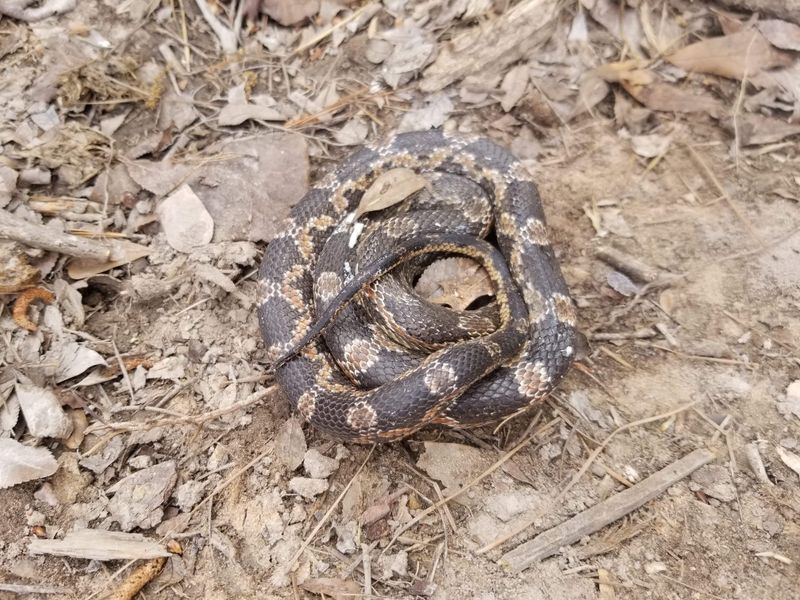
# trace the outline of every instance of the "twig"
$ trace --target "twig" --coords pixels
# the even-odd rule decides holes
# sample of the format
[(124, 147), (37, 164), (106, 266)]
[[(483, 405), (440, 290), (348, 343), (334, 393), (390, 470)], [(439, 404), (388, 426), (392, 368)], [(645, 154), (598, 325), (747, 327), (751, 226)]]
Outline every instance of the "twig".
[(0, 583), (0, 592), (9, 592), (15, 594), (65, 594), (69, 593), (69, 588), (41, 585), (30, 585), (6, 583)]
[(178, 0), (178, 4), (181, 12), (181, 34), (184, 50), (184, 68), (187, 74), (191, 71), (191, 50), (188, 39), (188, 33), (185, 9), (183, 0)]
[(479, 549), (477, 553), (482, 554), (491, 550), (504, 543), (529, 527), (543, 514), (561, 502), (568, 492), (586, 472), (595, 460), (613, 438), (620, 433), (632, 428), (668, 418), (681, 413), (694, 406), (699, 401), (693, 401), (668, 412), (638, 420), (619, 427), (606, 437), (603, 441), (592, 453), (582, 466), (573, 476), (565, 488), (533, 518), (528, 520), (508, 533)]
[(604, 246), (599, 248), (594, 252), (596, 257), (629, 276), (641, 282), (648, 283), (656, 282), (661, 276), (659, 270), (647, 264), (639, 259), (613, 247)]
[(687, 359), (710, 362), (719, 364), (738, 365), (746, 365), (752, 367), (757, 366), (752, 363), (747, 363), (741, 360), (714, 357), (688, 353), (657, 344), (639, 340), (633, 342), (636, 346), (655, 349), (677, 355)]
[(631, 331), (623, 332), (596, 332), (587, 334), (587, 338), (592, 341), (620, 341), (632, 339), (648, 339), (656, 337), (657, 333), (650, 327), (646, 327)]
[(371, 573), (370, 546), (366, 544), (362, 544), (362, 564), (364, 576), (364, 600), (370, 600), (372, 593), (372, 580)]
[(137, 567), (111, 594), (107, 600), (133, 600), (142, 589), (160, 573), (167, 561), (167, 557), (159, 557), (161, 558), (152, 559)]
[(543, 533), (502, 556), (501, 563), (510, 568), (511, 572), (517, 573), (527, 568), (533, 564), (558, 552), (561, 547), (571, 544), (630, 513), (660, 494), (672, 485), (715, 458), (714, 453), (704, 448), (696, 450), (647, 478), (643, 481), (576, 515), (567, 521)]
[(233, 31), (221, 23), (213, 13), (205, 0), (194, 0), (203, 16), (215, 35), (216, 35), (225, 54), (232, 54), (236, 52), (238, 47), (238, 42)]
[(117, 247), (93, 240), (79, 237), (62, 232), (50, 227), (29, 222), (5, 210), (0, 209), (0, 238), (15, 241), (32, 247), (60, 253), (73, 257), (93, 260), (101, 262), (116, 260), (122, 258), (123, 254)]
[(274, 385), (254, 394), (249, 398), (226, 407), (198, 415), (179, 415), (171, 419), (153, 419), (142, 421), (132, 421), (116, 423), (96, 423), (86, 429), (87, 434), (102, 429), (108, 429), (116, 431), (132, 431), (152, 428), (158, 426), (171, 426), (185, 424), (201, 424), (237, 410), (245, 408), (258, 402), (274, 390)]
[(113, 350), (120, 369), (123, 380), (130, 395), (132, 404), (135, 402), (135, 393), (125, 364), (121, 356), (114, 340), (111, 340)]

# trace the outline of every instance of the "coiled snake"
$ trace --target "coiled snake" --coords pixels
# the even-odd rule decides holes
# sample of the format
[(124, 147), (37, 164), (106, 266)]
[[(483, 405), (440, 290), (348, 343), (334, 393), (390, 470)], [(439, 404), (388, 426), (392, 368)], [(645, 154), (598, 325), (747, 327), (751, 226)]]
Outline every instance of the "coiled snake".
[[(259, 320), (269, 359), (275, 364), (275, 379), (293, 406), (314, 426), (335, 437), (356, 442), (388, 441), (404, 437), (431, 423), (463, 428), (493, 422), (525, 409), (545, 396), (558, 384), (573, 361), (578, 339), (575, 310), (550, 242), (538, 191), (517, 158), (487, 139), (464, 137), (435, 130), (401, 134), (384, 144), (364, 147), (337, 166), (293, 208), (281, 234), (269, 243), (259, 271)], [(475, 310), (460, 311), (429, 303), (413, 293), (413, 280), (432, 259), (452, 254), (464, 255), (480, 262), (495, 286), (495, 301)], [(378, 176), (394, 168), (407, 168), (423, 175), (430, 183), (428, 189), (394, 207), (354, 218), (361, 198)], [(495, 238), (498, 249), (483, 238)]]

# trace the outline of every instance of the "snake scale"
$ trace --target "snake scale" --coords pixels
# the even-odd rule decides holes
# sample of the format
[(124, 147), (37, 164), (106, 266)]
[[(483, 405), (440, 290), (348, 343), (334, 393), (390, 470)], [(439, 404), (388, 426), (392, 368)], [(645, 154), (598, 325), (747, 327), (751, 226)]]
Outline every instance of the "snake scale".
[[(550, 242), (539, 194), (522, 164), (507, 150), (486, 139), (450, 134), (438, 129), (400, 134), (386, 142), (364, 146), (334, 168), (294, 206), (281, 232), (268, 245), (258, 273), (260, 327), (277, 382), (286, 397), (309, 423), (336, 438), (362, 443), (398, 440), (429, 424), (468, 427), (495, 422), (524, 410), (546, 396), (561, 380), (575, 358), (578, 336), (575, 309)], [(457, 310), (427, 302), (414, 293), (414, 280), (432, 260), (453, 255), (467, 256), (480, 264), (494, 285), (494, 301), (472, 310)], [(428, 180), (426, 189), (396, 206), (355, 217), (361, 198), (379, 176), (397, 168), (411, 169)]]

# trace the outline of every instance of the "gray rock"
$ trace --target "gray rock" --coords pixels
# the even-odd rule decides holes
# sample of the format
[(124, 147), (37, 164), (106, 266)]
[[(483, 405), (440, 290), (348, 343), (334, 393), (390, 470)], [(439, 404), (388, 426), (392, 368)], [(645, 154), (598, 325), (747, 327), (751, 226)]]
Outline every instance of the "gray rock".
[(327, 490), (329, 486), (327, 480), (323, 479), (318, 479), (303, 477), (294, 477), (289, 482), (289, 489), (293, 492), (307, 499), (312, 499)]
[(330, 458), (323, 455), (316, 449), (310, 449), (305, 454), (303, 464), (308, 475), (313, 478), (320, 478), (324, 479), (330, 476), (339, 466), (339, 461), (334, 458)]

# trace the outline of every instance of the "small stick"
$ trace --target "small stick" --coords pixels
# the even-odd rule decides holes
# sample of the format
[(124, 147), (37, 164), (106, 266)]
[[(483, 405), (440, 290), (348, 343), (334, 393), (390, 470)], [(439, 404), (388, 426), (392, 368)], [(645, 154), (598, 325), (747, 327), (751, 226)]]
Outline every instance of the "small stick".
[(191, 51), (188, 39), (188, 32), (185, 8), (182, 0), (178, 0), (178, 2), (181, 14), (181, 34), (184, 50), (184, 69), (186, 73), (189, 73), (191, 69)]
[(696, 450), (647, 478), (641, 482), (590, 508), (503, 555), (501, 562), (508, 566), (513, 573), (517, 573), (527, 568), (533, 564), (558, 552), (561, 547), (571, 544), (632, 512), (660, 494), (672, 485), (690, 474), (700, 467), (711, 462), (716, 456), (710, 451), (703, 448)]
[(133, 600), (142, 589), (160, 573), (167, 561), (167, 557), (161, 557), (149, 560), (138, 567), (131, 573), (109, 597), (109, 600)]
[(0, 209), (0, 238), (15, 241), (31, 247), (60, 253), (77, 258), (88, 259), (103, 262), (120, 259), (122, 255), (117, 248), (95, 240), (83, 238), (59, 231), (53, 228), (29, 222), (5, 210)]
[(631, 331), (621, 332), (595, 332), (587, 334), (587, 338), (592, 341), (619, 341), (631, 339), (648, 339), (656, 337), (657, 333), (650, 327), (646, 327)]
[(371, 561), (370, 556), (370, 546), (366, 544), (362, 544), (362, 563), (364, 575), (364, 600), (370, 600), (372, 593)]
[(660, 274), (658, 270), (637, 258), (615, 248), (606, 246), (596, 249), (595, 256), (599, 259), (629, 276), (641, 282), (648, 283), (654, 282), (660, 278)]
[(0, 592), (9, 592), (13, 594), (66, 594), (70, 591), (67, 588), (42, 585), (30, 585), (6, 583), (0, 583)]
[(238, 47), (238, 41), (233, 31), (221, 23), (219, 19), (212, 12), (206, 0), (194, 0), (200, 10), (204, 18), (218, 39), (225, 54), (232, 54), (236, 52)]

